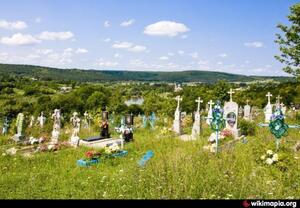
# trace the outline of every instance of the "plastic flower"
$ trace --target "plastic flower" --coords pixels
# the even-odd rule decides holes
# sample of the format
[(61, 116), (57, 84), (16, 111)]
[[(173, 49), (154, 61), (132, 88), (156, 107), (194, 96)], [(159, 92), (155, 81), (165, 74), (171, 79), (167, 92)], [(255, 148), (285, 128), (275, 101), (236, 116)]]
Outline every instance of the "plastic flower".
[(271, 158), (268, 158), (266, 161), (267, 164), (270, 165), (274, 162), (273, 161)]
[(273, 151), (271, 150), (267, 150), (267, 154), (269, 155), (273, 155)]

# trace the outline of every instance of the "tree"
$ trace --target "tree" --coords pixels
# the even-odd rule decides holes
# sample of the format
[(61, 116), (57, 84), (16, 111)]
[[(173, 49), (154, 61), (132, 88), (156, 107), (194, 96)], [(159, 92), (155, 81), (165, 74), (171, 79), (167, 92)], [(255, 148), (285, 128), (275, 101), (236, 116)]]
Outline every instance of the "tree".
[(291, 22), (291, 26), (287, 26), (282, 24), (278, 24), (277, 27), (284, 33), (282, 34), (276, 34), (277, 38), (275, 42), (279, 44), (279, 49), (281, 52), (280, 56), (276, 55), (275, 58), (286, 65), (283, 69), (286, 72), (295, 76), (299, 78), (300, 74), (300, 3), (298, 3), (290, 7), (290, 14), (287, 16), (289, 21)]

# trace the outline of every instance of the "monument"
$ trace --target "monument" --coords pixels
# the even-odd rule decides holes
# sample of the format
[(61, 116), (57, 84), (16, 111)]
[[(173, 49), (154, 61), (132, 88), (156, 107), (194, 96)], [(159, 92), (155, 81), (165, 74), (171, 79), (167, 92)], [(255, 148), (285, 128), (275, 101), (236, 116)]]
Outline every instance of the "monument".
[(211, 99), (208, 103), (209, 107), (208, 113), (206, 121), (207, 124), (210, 125), (212, 117), (212, 108), (213, 104), (215, 104)]
[(230, 94), (230, 100), (229, 102), (225, 102), (224, 109), (224, 118), (226, 122), (226, 129), (229, 129), (234, 137), (234, 138), (238, 138), (239, 136), (239, 129), (237, 128), (238, 118), (238, 112), (239, 108), (237, 103), (232, 101), (232, 94), (234, 94), (234, 92), (231, 88), (230, 91), (227, 93)]
[(61, 125), (61, 118), (60, 111), (59, 109), (55, 109), (54, 112), (51, 117), (53, 120), (53, 129), (51, 138), (51, 142), (49, 142), (53, 145), (59, 144), (58, 143), (58, 141), (60, 133)]
[(77, 147), (79, 144), (79, 140), (80, 140), (79, 136), (80, 128), (80, 118), (78, 117), (78, 113), (76, 112), (74, 112), (72, 117), (70, 119), (71, 124), (73, 128), (72, 133), (72, 135), (70, 139), (70, 144), (73, 146)]
[(192, 129), (192, 133), (191, 135), (192, 139), (197, 139), (199, 137), (201, 129), (200, 128), (200, 121), (201, 123), (200, 118), (201, 118), (200, 109), (200, 103), (203, 103), (203, 99), (202, 101), (200, 97), (198, 97), (198, 99), (194, 101), (197, 102), (198, 106), (197, 104), (197, 110), (194, 117), (194, 121)]
[(40, 115), (37, 119), (37, 120), (39, 124), (40, 128), (43, 128), (44, 124), (45, 124), (46, 118), (44, 115), (43, 110)]
[(176, 98), (175, 98), (177, 101), (177, 106), (174, 116), (173, 126), (173, 130), (178, 134), (181, 135), (182, 132), (181, 127), (181, 116), (180, 105), (180, 101), (182, 101), (182, 97), (181, 99), (180, 96), (176, 96)]
[(246, 105), (244, 107), (244, 114), (243, 119), (248, 120), (252, 120), (251, 111), (251, 106), (249, 105), (249, 101), (247, 98), (246, 103)]
[(265, 118), (265, 122), (268, 123), (270, 122), (270, 119), (273, 113), (272, 109), (272, 105), (270, 101), (270, 98), (272, 95), (269, 91), (266, 96), (267, 98), (268, 96), (268, 102), (264, 110)]
[(22, 140), (26, 139), (25, 138), (23, 130), (25, 129), (23, 129), (24, 125), (24, 115), (23, 113), (19, 113), (17, 117), (16, 124), (17, 130), (17, 134), (16, 134), (12, 137), (14, 141), (19, 142)]

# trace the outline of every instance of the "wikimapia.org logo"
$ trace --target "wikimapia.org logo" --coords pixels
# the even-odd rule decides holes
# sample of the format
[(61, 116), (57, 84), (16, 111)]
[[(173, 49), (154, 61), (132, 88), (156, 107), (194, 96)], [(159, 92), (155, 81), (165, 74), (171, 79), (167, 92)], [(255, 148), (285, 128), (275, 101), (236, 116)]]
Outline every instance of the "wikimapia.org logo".
[(297, 202), (295, 201), (263, 201), (259, 201), (261, 200), (254, 201), (244, 200), (242, 203), (242, 204), (244, 208), (253, 207), (260, 207), (258, 206), (267, 207), (291, 207), (296, 208), (297, 206)]

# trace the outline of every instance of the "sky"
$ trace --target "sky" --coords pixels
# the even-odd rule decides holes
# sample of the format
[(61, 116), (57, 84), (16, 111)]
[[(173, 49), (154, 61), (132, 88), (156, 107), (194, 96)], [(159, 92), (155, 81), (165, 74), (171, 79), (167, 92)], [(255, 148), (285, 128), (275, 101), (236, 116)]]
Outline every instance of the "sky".
[(278, 23), (289, 24), (287, 17), (289, 13), (289, 7), (298, 2), (294, 0), (163, 0), (28, 0), (0, 0), (0, 63), (27, 64), (63, 68), (73, 68), (103, 70), (165, 71), (201, 70), (208, 71), (217, 71), (249, 75), (288, 75), (282, 71), (283, 65), (276, 60), (273, 55), (279, 54), (278, 45), (274, 42), (276, 38), (275, 34), (281, 31), (276, 27)]

